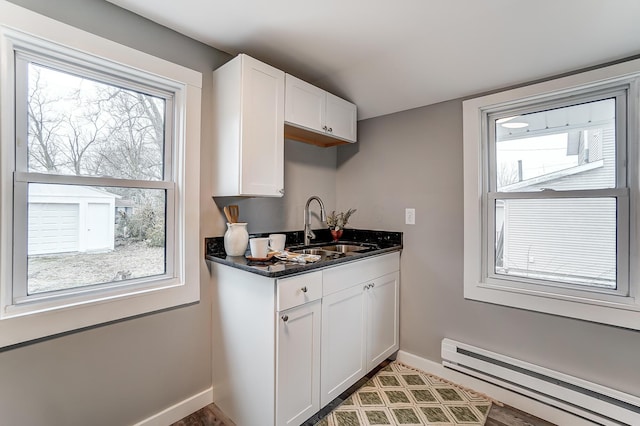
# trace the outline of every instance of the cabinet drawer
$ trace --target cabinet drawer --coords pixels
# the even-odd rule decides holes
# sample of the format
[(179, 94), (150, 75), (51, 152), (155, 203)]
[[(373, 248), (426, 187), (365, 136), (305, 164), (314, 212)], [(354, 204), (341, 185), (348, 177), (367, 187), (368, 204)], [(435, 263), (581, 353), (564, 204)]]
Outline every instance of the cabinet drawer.
[(277, 279), (277, 311), (280, 311), (322, 298), (322, 271), (317, 271), (288, 278)]
[(336, 292), (354, 285), (360, 284), (399, 270), (399, 252), (395, 252), (348, 263), (324, 270), (323, 281), (323, 296)]

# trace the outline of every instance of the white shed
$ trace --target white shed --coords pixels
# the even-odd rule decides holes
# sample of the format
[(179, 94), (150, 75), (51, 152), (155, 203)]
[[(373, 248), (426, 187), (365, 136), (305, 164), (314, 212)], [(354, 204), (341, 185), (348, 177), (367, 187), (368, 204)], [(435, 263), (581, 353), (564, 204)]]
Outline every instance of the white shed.
[(114, 249), (115, 222), (115, 201), (120, 196), (95, 188), (73, 185), (39, 184), (29, 184), (28, 231), (28, 255), (34, 255), (71, 252), (102, 251)]

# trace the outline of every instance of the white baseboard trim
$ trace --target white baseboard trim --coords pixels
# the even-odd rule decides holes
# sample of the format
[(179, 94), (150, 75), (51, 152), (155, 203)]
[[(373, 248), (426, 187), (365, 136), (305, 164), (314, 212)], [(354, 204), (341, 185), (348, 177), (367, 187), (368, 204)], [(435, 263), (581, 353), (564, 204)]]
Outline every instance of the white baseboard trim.
[(560, 425), (585, 426), (592, 426), (594, 423), (527, 397), (514, 392), (447, 368), (441, 364), (401, 350), (398, 352), (397, 360), (409, 366), (413, 367), (484, 394), (496, 400), (553, 423)]
[(212, 403), (213, 401), (213, 387), (211, 387), (171, 406), (152, 416), (134, 425), (135, 426), (167, 426), (178, 421), (196, 411)]

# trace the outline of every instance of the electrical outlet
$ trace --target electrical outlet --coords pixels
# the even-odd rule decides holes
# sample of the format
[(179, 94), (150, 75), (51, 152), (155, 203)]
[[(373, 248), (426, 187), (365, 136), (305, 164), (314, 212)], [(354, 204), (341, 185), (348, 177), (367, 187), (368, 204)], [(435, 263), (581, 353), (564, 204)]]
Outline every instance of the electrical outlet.
[(405, 224), (414, 225), (415, 223), (415, 209), (413, 208), (406, 208), (405, 211)]

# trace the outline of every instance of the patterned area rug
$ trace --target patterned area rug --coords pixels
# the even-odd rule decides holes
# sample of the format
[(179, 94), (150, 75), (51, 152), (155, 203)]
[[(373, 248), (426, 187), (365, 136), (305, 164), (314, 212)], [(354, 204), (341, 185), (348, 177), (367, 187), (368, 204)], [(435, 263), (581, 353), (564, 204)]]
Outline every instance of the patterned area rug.
[(315, 426), (423, 425), (457, 425), (480, 426), (484, 424), (492, 402), (483, 396), (434, 376), (403, 365), (393, 361), (381, 370), (370, 380), (324, 418), (317, 422)]

